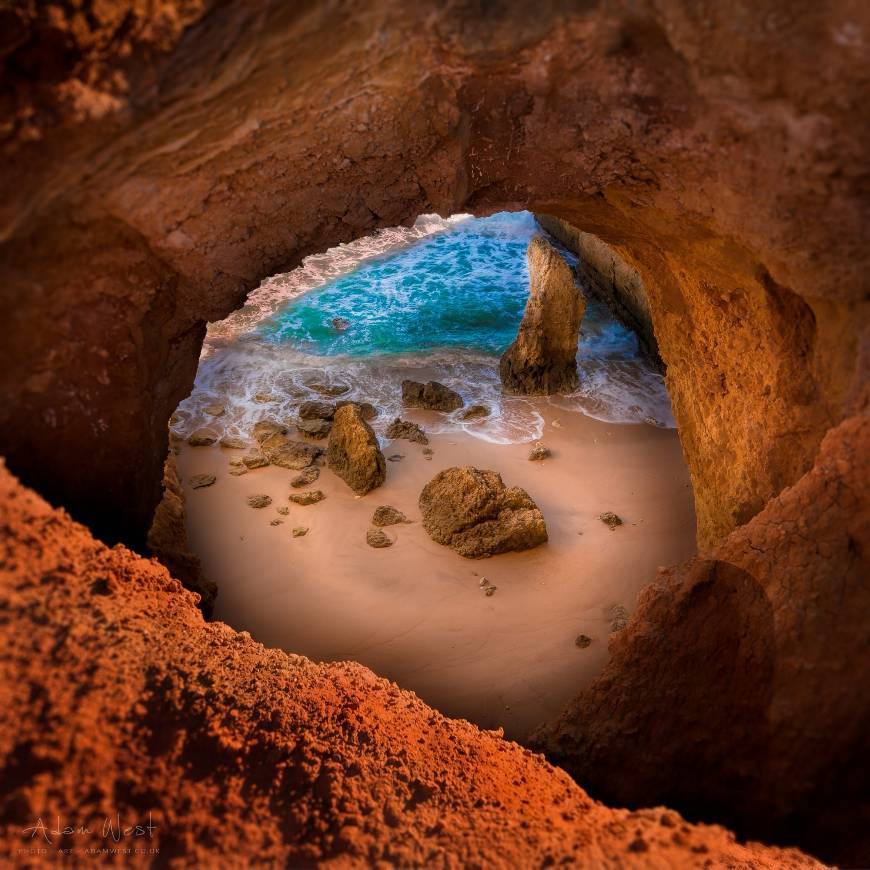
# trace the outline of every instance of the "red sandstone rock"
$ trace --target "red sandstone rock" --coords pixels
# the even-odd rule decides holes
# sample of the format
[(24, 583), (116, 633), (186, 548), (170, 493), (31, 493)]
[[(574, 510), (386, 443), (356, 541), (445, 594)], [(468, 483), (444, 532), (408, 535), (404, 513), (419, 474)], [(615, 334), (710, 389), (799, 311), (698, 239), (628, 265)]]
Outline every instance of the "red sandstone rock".
[(868, 545), (870, 541), (870, 415), (846, 421), (827, 435), (813, 470), (718, 547), (678, 567), (663, 570), (640, 594), (633, 620), (610, 640), (611, 658), (602, 675), (573, 702), (557, 723), (540, 731), (535, 742), (596, 795), (618, 804), (643, 805), (654, 799), (738, 826), (747, 835), (785, 842), (800, 842), (849, 866), (866, 866), (870, 857), (866, 768), (860, 760), (870, 757), (870, 696), (861, 688), (870, 684), (870, 649), (866, 643), (870, 599)]
[(306, 865), (324, 861), (409, 866), (533, 866), (570, 861), (586, 866), (696, 867), (700, 859), (722, 867), (774, 868), (820, 866), (797, 851), (738, 844), (724, 828), (690, 825), (664, 807), (634, 812), (604, 807), (538, 755), (462, 721), (446, 719), (410, 694), (354, 663), (322, 665), (260, 645), (220, 623), (205, 623), (192, 596), (157, 563), (119, 546), (110, 549), (20, 485), (0, 465), (0, 776), (0, 854), (15, 861), (16, 849), (35, 844), (23, 832), (41, 818), (50, 826), (87, 824), (94, 833), (53, 839), (55, 847), (106, 847), (101, 831), (106, 818), (153, 826), (153, 839), (136, 842), (159, 849), (159, 863), (209, 867), (224, 862)]

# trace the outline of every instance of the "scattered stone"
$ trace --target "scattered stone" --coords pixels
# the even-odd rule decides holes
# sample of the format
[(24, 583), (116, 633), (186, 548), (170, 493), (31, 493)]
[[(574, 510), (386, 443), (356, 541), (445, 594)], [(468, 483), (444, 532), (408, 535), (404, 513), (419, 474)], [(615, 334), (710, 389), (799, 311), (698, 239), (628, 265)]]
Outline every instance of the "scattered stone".
[(411, 522), (402, 512), (390, 506), (380, 506), (374, 510), (372, 518), (372, 525), (380, 527), (398, 524), (406, 524)]
[(575, 639), (575, 644), (577, 647), (582, 649), (587, 648), (591, 645), (592, 639), (588, 636), (584, 634), (579, 634)]
[(280, 515), (285, 516), (289, 515), (289, 508), (286, 506), (280, 506), (276, 508), (276, 512)]
[(388, 461), (395, 462), (401, 461), (405, 456), (401, 454), (393, 454), (386, 458)]
[(465, 409), (459, 416), (459, 418), (466, 421), (484, 418), (490, 416), (490, 410), (487, 406), (480, 404), (474, 404)]
[(193, 475), (189, 480), (189, 482), (193, 489), (207, 487), (213, 485), (216, 480), (215, 474), (205, 473)]
[(411, 380), (403, 380), (402, 385), (402, 400), (404, 405), (408, 407), (415, 407), (433, 410), (449, 412), (463, 407), (464, 401), (458, 393), (438, 382), (430, 381), (425, 384)]
[(347, 393), (350, 389), (349, 385), (339, 384), (326, 384), (322, 382), (314, 381), (306, 384), (310, 389), (325, 396), (336, 397)]
[(250, 507), (258, 509), (264, 508), (268, 506), (273, 502), (270, 496), (263, 494), (257, 494), (247, 497), (247, 503)]
[(322, 448), (312, 444), (289, 439), (283, 434), (276, 432), (260, 440), (260, 446), (263, 453), (271, 464), (281, 467), (297, 470), (311, 466), (323, 452)]
[(270, 525), (273, 526), (277, 526), (282, 525), (284, 521), (279, 518), (277, 518), (270, 521)]
[(562, 428), (562, 423), (558, 420), (555, 420), (551, 421), (551, 426), (558, 429), (558, 428)]
[(225, 408), (222, 404), (214, 403), (204, 406), (203, 411), (206, 414), (210, 416), (217, 417), (222, 416), (225, 412)]
[(538, 442), (532, 449), (529, 454), (528, 459), (531, 461), (540, 461), (551, 457), (551, 452), (549, 448)]
[(611, 531), (615, 530), (615, 528), (623, 524), (622, 520), (619, 516), (612, 512), (608, 511), (601, 514), (599, 518), (604, 524), (608, 526)]
[(302, 403), (299, 407), (298, 412), (300, 419), (305, 420), (326, 420), (330, 421), (333, 419), (337, 406), (332, 403), (316, 400), (310, 400)]
[(297, 494), (292, 494), (289, 496), (289, 500), (301, 506), (307, 506), (321, 501), (325, 498), (325, 494), (319, 490), (312, 490)]
[(308, 533), (309, 529), (308, 527), (298, 526), (293, 528), (291, 533), (292, 537), (296, 538), (304, 536)]
[(344, 318), (340, 317), (336, 317), (331, 319), (331, 325), (335, 330), (340, 332), (346, 330), (351, 325), (350, 321)]
[(386, 463), (373, 430), (363, 419), (359, 410), (354, 405), (346, 405), (336, 411), (327, 453), (327, 461), (330, 468), (349, 485), (352, 490), (361, 495), (370, 491), (383, 483), (386, 477)]
[(216, 442), (218, 437), (217, 433), (210, 429), (206, 428), (200, 428), (193, 432), (188, 439), (188, 444), (193, 447), (210, 446)]
[(484, 592), (487, 597), (491, 597), (497, 591), (497, 587), (493, 585), (489, 585), (484, 588)]
[(318, 440), (326, 438), (330, 433), (333, 425), (331, 421), (324, 419), (307, 419), (299, 421), (296, 425), (299, 431), (308, 436)]
[(575, 282), (572, 270), (558, 251), (543, 236), (537, 235), (529, 243), (527, 254), (530, 276), (530, 292), (517, 337), (501, 357), (499, 371), (504, 389), (510, 393), (528, 395), (570, 392), (577, 388), (578, 380), (576, 357), (580, 327), (586, 304), (584, 297)]
[(451, 548), (466, 558), (480, 558), (514, 550), (530, 549), (549, 540), (542, 512), (525, 491), (517, 487), (506, 488), (499, 473), (466, 466), (446, 469), (440, 472), (424, 487), (419, 501), (424, 527), (432, 539)]
[(290, 483), (291, 487), (296, 488), (300, 488), (304, 486), (308, 486), (315, 482), (319, 477), (320, 473), (320, 469), (316, 466), (311, 466), (302, 470), (300, 474), (293, 478)]
[(244, 465), (242, 458), (238, 457), (232, 457), (228, 463), (230, 467), (240, 467)]
[(238, 436), (229, 436), (225, 435), (220, 439), (219, 444), (222, 447), (229, 449), (246, 449), (249, 443), (244, 439)]
[(369, 529), (366, 534), (366, 541), (368, 545), (374, 548), (384, 548), (392, 546), (394, 542), (382, 529)]
[(429, 447), (425, 447), (422, 452), (425, 459), (427, 460), (431, 460), (434, 454), (434, 450)]
[(481, 577), (480, 582), (479, 580), (479, 585), (481, 588), (485, 588), (490, 585), (489, 582), (486, 577)]
[(258, 451), (251, 451), (241, 458), (247, 469), (254, 469), (269, 466), (269, 461)]
[(239, 467), (234, 467), (230, 469), (229, 474), (235, 476), (240, 476), (248, 473), (249, 469), (243, 465)]
[(611, 621), (611, 633), (615, 633), (625, 628), (628, 623), (629, 617), (627, 609), (622, 604), (616, 604), (611, 607), (608, 612), (608, 617)]
[(374, 405), (368, 402), (357, 402), (349, 400), (341, 400), (336, 403), (336, 409), (349, 405), (353, 405), (359, 410), (362, 417), (367, 422), (378, 416), (379, 411)]
[(259, 392), (254, 395), (253, 400), (258, 403), (264, 404), (273, 402), (278, 401), (278, 397), (273, 394), (263, 392)]
[(276, 435), (286, 435), (288, 431), (287, 427), (271, 419), (264, 419), (257, 422), (251, 430), (251, 437), (259, 444), (271, 436)]
[(386, 437), (392, 440), (404, 439), (414, 443), (424, 444), (428, 444), (429, 440), (424, 431), (420, 426), (415, 423), (396, 418), (388, 427), (385, 433)]

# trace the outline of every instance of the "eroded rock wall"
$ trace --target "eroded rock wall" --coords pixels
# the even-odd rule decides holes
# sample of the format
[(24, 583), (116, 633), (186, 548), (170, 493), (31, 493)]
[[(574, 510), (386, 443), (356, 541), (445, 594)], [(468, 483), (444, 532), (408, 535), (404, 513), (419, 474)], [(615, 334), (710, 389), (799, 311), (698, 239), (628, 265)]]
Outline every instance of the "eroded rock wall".
[[(229, 861), (304, 866), (328, 861), (406, 866), (527, 866), (565, 862), (593, 865), (692, 867), (701, 854), (714, 865), (765, 868), (821, 866), (796, 851), (740, 844), (723, 828), (690, 825), (664, 807), (636, 812), (608, 808), (592, 800), (563, 772), (501, 736), (443, 716), (358, 664), (321, 665), (263, 646), (219, 623), (205, 623), (192, 596), (158, 564), (119, 546), (111, 549), (16, 482), (0, 463), (0, 753), (0, 848), (5, 860), (23, 864), (21, 848), (74, 848), (70, 860), (83, 861), (86, 848), (155, 848), (160, 854), (118, 858), (123, 863), (211, 866)], [(106, 818), (124, 825), (154, 825), (151, 836), (117, 844), (102, 835)], [(85, 825), (92, 834), (30, 836), (40, 817), (49, 828)]]
[(870, 611), (870, 504), (870, 415), (849, 418), (826, 436), (813, 469), (715, 549), (680, 566), (663, 570), (640, 594), (633, 620), (610, 640), (611, 658), (602, 675), (572, 703), (556, 724), (541, 730), (534, 741), (596, 795), (620, 804), (643, 805), (654, 796), (701, 817), (725, 820), (750, 836), (782, 842), (798, 842), (847, 866), (864, 866), (870, 856), (870, 812), (863, 759), (870, 755), (870, 699), (863, 688), (870, 680), (867, 622)]
[[(656, 332), (673, 374), (672, 389), (695, 477), (701, 541), (715, 543), (808, 469), (824, 431), (845, 414), (866, 291), (866, 152), (867, 11), (846, 0), (827, 4), (764, 2), (735, 16), (714, 4), (519, 2), (493, 8), (462, 3), (363, 3), (350, 16), (333, 3), (159, 4), (151, 28), (138, 5), (118, 0), (95, 16), (59, 15), (47, 31), (42, 11), (16, 17), (16, 48), (7, 54), (4, 99), (15, 122), (3, 129), (0, 298), (4, 307), (0, 448), (18, 472), (113, 539), (142, 537), (158, 500), (169, 412), (191, 386), (204, 321), (225, 316), (264, 275), (295, 265), (303, 255), (427, 212), (529, 207), (565, 220), (611, 244), (659, 295)], [(28, 51), (47, 56), (58, 38), (75, 44), (56, 71), (22, 59)], [(61, 93), (90, 88), (101, 111), (69, 111)], [(696, 336), (690, 349), (668, 339), (681, 331)]]

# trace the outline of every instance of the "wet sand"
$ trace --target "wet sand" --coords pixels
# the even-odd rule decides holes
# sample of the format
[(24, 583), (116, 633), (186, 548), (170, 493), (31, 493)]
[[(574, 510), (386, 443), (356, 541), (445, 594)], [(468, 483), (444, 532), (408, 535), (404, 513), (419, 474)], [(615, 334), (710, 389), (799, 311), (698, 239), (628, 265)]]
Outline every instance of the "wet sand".
[[(231, 477), (228, 462), (242, 451), (182, 445), (177, 463), (187, 497), (187, 522), (191, 546), (202, 558), (205, 574), (219, 585), (215, 616), (263, 643), (320, 660), (355, 660), (412, 691), (446, 714), (489, 728), (502, 726), (509, 737), (521, 740), (529, 729), (558, 714), (567, 701), (599, 673), (606, 661), (611, 606), (622, 605), (631, 613), (639, 589), (653, 578), (657, 567), (679, 561), (694, 553), (695, 522), (690, 484), (675, 431), (644, 425), (607, 424), (540, 404), (546, 423), (543, 441), (553, 452), (552, 459), (528, 462), (529, 444), (495, 445), (462, 433), (431, 436), (432, 459), (425, 459), (422, 446), (399, 440), (385, 445), (384, 455), (402, 454), (401, 461), (387, 463), (386, 485), (360, 498), (325, 467), (313, 487), (326, 493), (325, 501), (305, 507), (288, 502), (294, 471), (270, 467)], [(530, 551), (471, 561), (432, 541), (422, 528), (417, 501), (424, 484), (440, 469), (465, 464), (500, 472), (506, 484), (524, 487), (543, 510), (550, 542)], [(372, 549), (365, 541), (373, 510), (381, 504), (401, 509), (414, 523), (387, 528), (396, 543), (387, 549)], [(193, 490), (188, 478), (203, 471), (218, 475), (214, 486)], [(246, 497), (260, 492), (272, 496), (273, 504), (263, 510), (247, 507)], [(597, 517), (606, 510), (617, 513), (625, 523), (612, 532)], [(404, 415), (424, 426), (436, 415), (419, 412)], [(483, 576), (498, 589), (488, 598), (479, 585)], [(290, 529), (301, 524), (311, 529), (305, 537), (293, 538)], [(587, 649), (574, 645), (580, 633), (593, 638)], [(290, 516), (280, 517), (275, 508), (288, 505)]]

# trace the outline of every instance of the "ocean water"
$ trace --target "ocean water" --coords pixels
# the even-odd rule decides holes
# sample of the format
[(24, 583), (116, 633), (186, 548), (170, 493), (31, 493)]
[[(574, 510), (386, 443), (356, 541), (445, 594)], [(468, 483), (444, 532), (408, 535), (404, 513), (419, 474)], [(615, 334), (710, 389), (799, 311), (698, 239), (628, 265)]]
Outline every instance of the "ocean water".
[[(383, 411), (373, 425), (380, 432), (401, 411), (400, 384), (403, 378), (440, 381), (460, 392), (467, 404), (482, 403), (493, 409), (488, 419), (466, 423), (453, 413), (426, 427), (434, 432), (462, 429), (479, 438), (499, 443), (540, 439), (544, 424), (539, 402), (501, 395), (497, 359), (517, 334), (528, 293), (527, 244), (538, 228), (530, 212), (496, 214), (487, 218), (422, 216), (412, 228), (395, 228), (306, 259), (299, 269), (264, 281), (243, 307), (221, 323), (210, 324), (193, 394), (179, 406), (175, 427), (182, 435), (205, 423), (229, 434), (243, 434), (262, 416), (291, 416), (299, 401), (319, 396), (314, 384), (348, 387), (342, 397), (374, 402)], [(634, 334), (622, 326), (600, 302), (588, 302), (577, 352), (581, 387), (574, 393), (546, 400), (555, 409), (585, 414), (609, 422), (674, 426), (668, 397), (661, 377), (642, 358)], [(219, 401), (228, 411), (216, 420), (203, 415), (203, 407)]]

